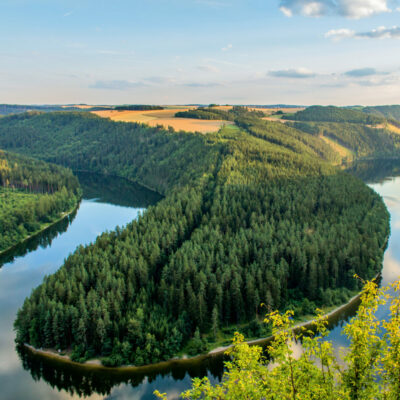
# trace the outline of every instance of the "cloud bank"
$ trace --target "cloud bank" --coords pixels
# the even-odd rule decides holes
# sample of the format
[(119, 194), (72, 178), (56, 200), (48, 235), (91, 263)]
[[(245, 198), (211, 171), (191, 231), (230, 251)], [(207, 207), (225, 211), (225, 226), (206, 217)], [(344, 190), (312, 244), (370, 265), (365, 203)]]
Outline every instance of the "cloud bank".
[(315, 76), (317, 75), (313, 72), (305, 68), (296, 68), (294, 69), (289, 69), (270, 71), (268, 73), (269, 76), (281, 78), (293, 78), (297, 79), (310, 78)]
[(346, 72), (343, 74), (349, 77), (364, 77), (376, 75), (380, 74), (376, 69), (372, 68), (363, 68), (359, 69), (354, 69)]
[(400, 39), (400, 26), (395, 26), (388, 28), (383, 26), (376, 29), (369, 31), (361, 32), (357, 32), (353, 30), (347, 29), (343, 29), (331, 30), (326, 33), (325, 37), (336, 41), (349, 38), (358, 39)]
[(369, 17), (374, 15), (391, 11), (388, 5), (388, 0), (280, 0), (280, 9), (286, 16), (301, 15), (311, 17), (319, 17), (331, 15), (344, 16), (342, 17), (357, 19)]

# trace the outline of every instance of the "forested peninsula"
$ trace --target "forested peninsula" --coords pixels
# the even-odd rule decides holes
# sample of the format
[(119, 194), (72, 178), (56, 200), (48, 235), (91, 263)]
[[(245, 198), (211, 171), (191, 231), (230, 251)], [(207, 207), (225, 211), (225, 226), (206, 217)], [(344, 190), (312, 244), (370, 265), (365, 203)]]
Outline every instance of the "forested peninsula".
[[(186, 133), (133, 123), (118, 123), (83, 113), (31, 113), (5, 117), (0, 120), (0, 147), (80, 170), (84, 170), (120, 176), (136, 181), (164, 194), (165, 198), (123, 229), (100, 235), (94, 244), (78, 248), (55, 274), (47, 277), (25, 302), (16, 319), (17, 342), (45, 348), (72, 349), (72, 359), (80, 361), (99, 356), (105, 365), (146, 364), (168, 359), (182, 352), (193, 354), (203, 350), (225, 330), (239, 326), (247, 336), (262, 336), (267, 328), (262, 323), (262, 302), (270, 309), (293, 309), (297, 315), (309, 313), (316, 306), (328, 306), (344, 302), (358, 286), (354, 273), (368, 280), (379, 273), (389, 231), (389, 217), (381, 198), (358, 179), (333, 166), (343, 160), (329, 141), (316, 134), (277, 122), (264, 121), (258, 113), (237, 106), (229, 114), (236, 124), (211, 134)], [(383, 129), (376, 129), (378, 143), (392, 143), (383, 149), (373, 148), (368, 135), (359, 135), (358, 143), (366, 143), (368, 155), (385, 151), (393, 155), (398, 146), (397, 136)], [(354, 142), (349, 140), (348, 151), (355, 153)], [(366, 119), (362, 132), (371, 124)], [(340, 120), (337, 124), (355, 124)]]
[(16, 245), (23, 240), (39, 231), (59, 218), (64, 213), (77, 206), (80, 196), (80, 192), (78, 180), (69, 169), (56, 165), (3, 151), (0, 151), (0, 246), (0, 253)]

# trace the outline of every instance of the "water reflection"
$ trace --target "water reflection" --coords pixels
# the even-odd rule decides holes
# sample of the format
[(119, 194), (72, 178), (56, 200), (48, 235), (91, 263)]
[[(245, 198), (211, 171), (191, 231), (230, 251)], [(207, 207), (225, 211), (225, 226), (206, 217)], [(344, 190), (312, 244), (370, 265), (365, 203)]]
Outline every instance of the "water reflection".
[(144, 187), (130, 181), (116, 177), (84, 172), (77, 172), (76, 174), (79, 179), (80, 185), (84, 192), (85, 198), (94, 199), (100, 202), (128, 207), (136, 207), (145, 208), (158, 202), (162, 197), (161, 195), (153, 191), (145, 189)]
[[(105, 231), (114, 229), (117, 225), (122, 226), (133, 220), (148, 206), (151, 199), (160, 199), (159, 195), (144, 188), (139, 195), (137, 184), (135, 189), (138, 199), (129, 198), (129, 204), (134, 205), (129, 207), (122, 205), (118, 197), (112, 202), (105, 202), (108, 195), (104, 195), (97, 176), (92, 187), (88, 178), (84, 188), (84, 199), (81, 203), (79, 208), (74, 214), (53, 226), (2, 257), (0, 274), (0, 398), (7, 400), (19, 400), (24, 398), (45, 400), (50, 399), (56, 399), (79, 398), (82, 390), (79, 385), (74, 386), (68, 384), (68, 373), (61, 368), (54, 372), (58, 380), (54, 382), (45, 363), (36, 364), (25, 361), (24, 356), (20, 359), (15, 349), (13, 325), (17, 311), (33, 288), (37, 287), (43, 280), (44, 276), (55, 272), (63, 262), (66, 257), (80, 245), (84, 245), (94, 241), (99, 234)], [(103, 189), (105, 193), (125, 191), (125, 187), (131, 195), (133, 191), (128, 189), (127, 181), (114, 178), (112, 183), (104, 179), (107, 187)], [(89, 383), (85, 393), (93, 392)], [(82, 376), (82, 386), (88, 377)], [(97, 201), (89, 200), (92, 196), (96, 197)], [(100, 396), (93, 394), (94, 399)], [(59, 391), (58, 387), (65, 389)]]
[(16, 258), (21, 257), (37, 249), (38, 247), (45, 248), (51, 245), (52, 241), (56, 238), (61, 234), (67, 231), (68, 228), (76, 216), (78, 209), (73, 212), (60, 221), (50, 226), (44, 231), (32, 237), (0, 255), (0, 267), (4, 264), (8, 263), (12, 263)]
[[(33, 391), (23, 389), (20, 393), (29, 394), (29, 398), (56, 399), (89, 397), (95, 399), (154, 399), (153, 393), (155, 389), (168, 393), (170, 399), (178, 399), (180, 393), (190, 387), (192, 378), (208, 376), (213, 383), (221, 379), (223, 372), (223, 356), (206, 358), (199, 360), (187, 360), (183, 363), (173, 361), (156, 366), (145, 367), (134, 371), (85, 369), (79, 366), (65, 364), (53, 359), (48, 359), (35, 355), (23, 349), (17, 349), (24, 371), (29, 373), (29, 378), (20, 371), (17, 375), (20, 382), (25, 382), (29, 379), (35, 383), (26, 386), (32, 387)], [(371, 187), (383, 196), (391, 215), (392, 230), (388, 249), (385, 255), (382, 277), (382, 284), (386, 284), (398, 278), (400, 270), (400, 178), (390, 180), (386, 178), (400, 173), (400, 161), (376, 161), (358, 164), (352, 168), (352, 172), (369, 182), (376, 182)], [(343, 326), (354, 316), (359, 302), (354, 302), (337, 313), (330, 321), (331, 332), (328, 339), (332, 341), (337, 352), (349, 343), (342, 333)], [(94, 184), (90, 186), (90, 177), (81, 177), (84, 183), (88, 178), (88, 187), (84, 190), (93, 198), (101, 199), (109, 203), (125, 201), (114, 196), (119, 189), (101, 191), (101, 183), (107, 182), (107, 188), (115, 178), (106, 179), (101, 177), (91, 180)], [(14, 380), (14, 395), (11, 399), (18, 399), (18, 383)], [(388, 311), (388, 307), (378, 310), (379, 317), (384, 318)], [(88, 221), (99, 216), (105, 210), (94, 210), (92, 217)], [(145, 203), (152, 196), (148, 194), (142, 198)], [(75, 227), (73, 222), (66, 234)], [(83, 226), (87, 229), (91, 223), (87, 222)], [(127, 204), (136, 204), (132, 198)], [(128, 189), (127, 196), (135, 192)], [(0, 388), (2, 386), (0, 369)], [(86, 210), (79, 210), (85, 213), (90, 212)], [(126, 182), (118, 185), (124, 186)]]
[(119, 387), (118, 392), (122, 395), (123, 384), (128, 385), (125, 389), (131, 392), (134, 388), (145, 385), (147, 390), (140, 389), (143, 393), (140, 398), (144, 399), (143, 394), (153, 397), (152, 393), (156, 388), (162, 390), (162, 386), (166, 385), (170, 390), (172, 381), (177, 393), (186, 389), (192, 378), (197, 377), (209, 376), (210, 380), (214, 382), (221, 379), (223, 371), (222, 356), (208, 358), (204, 360), (189, 360), (184, 364), (172, 362), (157, 366), (152, 366), (141, 368), (134, 372), (112, 369), (103, 370), (89, 369), (75, 365), (66, 364), (54, 359), (48, 359), (35, 355), (21, 347), (18, 351), (24, 369), (29, 371), (35, 381), (44, 379), (51, 387), (81, 396), (89, 396), (95, 393), (105, 396), (112, 393), (112, 398), (121, 397), (114, 394), (113, 387)]
[(351, 174), (357, 176), (365, 182), (370, 184), (377, 183), (381, 183), (387, 179), (389, 179), (392, 177), (400, 176), (400, 159), (396, 158), (391, 159), (383, 159), (369, 160), (359, 161), (355, 163), (350, 167), (346, 170)]

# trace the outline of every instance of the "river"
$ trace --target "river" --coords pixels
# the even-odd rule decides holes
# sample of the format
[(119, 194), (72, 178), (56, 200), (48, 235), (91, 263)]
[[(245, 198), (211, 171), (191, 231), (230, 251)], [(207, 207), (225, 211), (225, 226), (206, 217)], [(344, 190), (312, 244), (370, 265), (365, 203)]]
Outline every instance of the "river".
[[(53, 273), (62, 265), (63, 261), (78, 245), (90, 243), (103, 231), (114, 229), (117, 225), (122, 226), (138, 216), (146, 207), (158, 201), (160, 197), (156, 194), (138, 186), (116, 178), (109, 178), (88, 174), (80, 174), (79, 178), (84, 190), (84, 198), (76, 212), (46, 232), (14, 250), (0, 259), (0, 347), (0, 400), (11, 400), (28, 399), (33, 400), (90, 398), (94, 399), (116, 399), (121, 400), (154, 399), (152, 392), (156, 389), (168, 393), (170, 399), (177, 399), (180, 392), (188, 388), (192, 377), (207, 375), (213, 383), (221, 378), (223, 371), (222, 356), (189, 362), (182, 364), (173, 362), (132, 372), (90, 370), (64, 364), (54, 360), (48, 360), (25, 351), (15, 351), (13, 323), (18, 309), (32, 290), (42, 282), (44, 276)], [(396, 279), (400, 274), (400, 177), (386, 178), (395, 174), (400, 176), (399, 170), (385, 165), (386, 170), (380, 165), (381, 175), (377, 173), (377, 166), (373, 165), (375, 183), (369, 185), (382, 196), (391, 214), (391, 235), (385, 256), (381, 283), (386, 284)], [(329, 338), (334, 342), (336, 349), (347, 344), (346, 338), (341, 334), (343, 325), (355, 312), (354, 307), (349, 307), (335, 323)], [(356, 172), (365, 179), (371, 180), (367, 167)], [(387, 313), (387, 307), (380, 307), (379, 316), (383, 318)]]

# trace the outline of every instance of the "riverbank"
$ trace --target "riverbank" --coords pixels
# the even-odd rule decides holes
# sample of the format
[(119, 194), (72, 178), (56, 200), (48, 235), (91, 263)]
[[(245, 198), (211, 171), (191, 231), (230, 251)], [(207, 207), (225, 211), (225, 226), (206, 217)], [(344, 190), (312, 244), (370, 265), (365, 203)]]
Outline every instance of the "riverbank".
[[(201, 362), (209, 358), (223, 355), (233, 345), (218, 347), (211, 350), (207, 353), (190, 357), (186, 356), (179, 358), (175, 358), (157, 363), (141, 366), (127, 365), (116, 367), (107, 367), (101, 364), (101, 360), (97, 359), (88, 360), (84, 363), (75, 362), (66, 354), (61, 354), (49, 349), (37, 349), (25, 342), (24, 347), (33, 354), (46, 358), (60, 361), (64, 363), (76, 366), (83, 369), (90, 370), (94, 369), (99, 370), (121, 372), (145, 372), (151, 370), (155, 370), (164, 368), (170, 365), (188, 365), (194, 363)], [(328, 323), (332, 323), (344, 312), (357, 306), (360, 300), (361, 292), (354, 296), (346, 303), (323, 315), (328, 319)], [(291, 329), (296, 333), (305, 328), (312, 328), (315, 319), (311, 319), (297, 324)], [(273, 340), (274, 336), (245, 341), (250, 345), (259, 345), (263, 346), (268, 344)], [(375, 280), (381, 275), (379, 273)]]
[(19, 246), (25, 243), (29, 240), (43, 233), (47, 230), (73, 213), (78, 209), (81, 201), (80, 197), (77, 202), (71, 209), (61, 213), (59, 217), (53, 221), (46, 223), (42, 224), (41, 228), (23, 239), (15, 244), (6, 249), (0, 251), (0, 257), (14, 250)]

